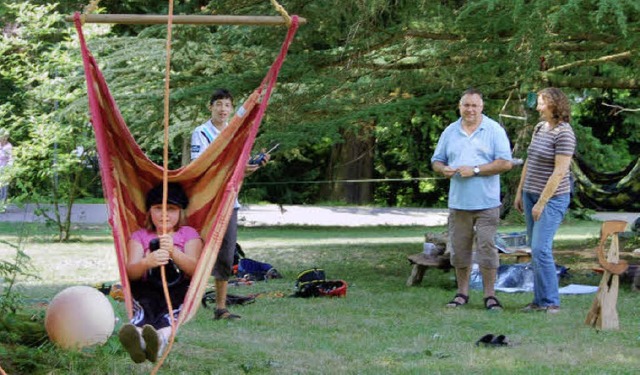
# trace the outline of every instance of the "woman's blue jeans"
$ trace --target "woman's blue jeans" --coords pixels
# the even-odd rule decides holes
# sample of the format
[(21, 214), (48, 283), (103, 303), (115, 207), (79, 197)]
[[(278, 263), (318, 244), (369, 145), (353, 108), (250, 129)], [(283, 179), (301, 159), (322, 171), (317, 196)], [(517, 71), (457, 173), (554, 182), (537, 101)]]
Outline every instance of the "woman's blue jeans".
[(532, 265), (534, 273), (534, 298), (532, 303), (541, 306), (560, 306), (560, 301), (558, 287), (558, 278), (553, 255), (553, 239), (564, 217), (570, 202), (570, 197), (568, 193), (552, 197), (547, 203), (538, 221), (534, 221), (531, 210), (541, 195), (523, 192), (523, 202), (527, 231), (527, 236), (532, 256)]

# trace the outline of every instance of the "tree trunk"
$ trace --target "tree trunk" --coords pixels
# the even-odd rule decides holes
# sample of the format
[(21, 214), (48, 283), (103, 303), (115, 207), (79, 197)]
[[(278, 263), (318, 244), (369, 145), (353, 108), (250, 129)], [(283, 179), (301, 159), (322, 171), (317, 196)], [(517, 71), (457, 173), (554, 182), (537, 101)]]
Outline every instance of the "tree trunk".
[(183, 136), (182, 147), (182, 155), (181, 166), (185, 166), (191, 162), (191, 141), (190, 137), (186, 136), (184, 138)]
[(335, 182), (331, 184), (329, 195), (331, 200), (342, 201), (348, 204), (367, 204), (373, 201), (373, 187), (370, 181), (358, 182), (354, 181), (367, 180), (373, 178), (373, 166), (375, 139), (373, 133), (376, 124), (372, 123), (363, 126), (353, 127), (345, 130), (342, 134), (344, 142), (334, 146), (327, 172), (328, 179)]

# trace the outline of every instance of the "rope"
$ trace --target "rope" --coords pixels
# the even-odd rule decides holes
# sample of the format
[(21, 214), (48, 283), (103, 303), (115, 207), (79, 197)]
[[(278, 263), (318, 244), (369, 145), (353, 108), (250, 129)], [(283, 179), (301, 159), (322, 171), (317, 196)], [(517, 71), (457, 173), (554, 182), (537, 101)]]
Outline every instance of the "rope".
[[(169, 0), (166, 49), (165, 77), (164, 96), (164, 138), (163, 161), (163, 185), (162, 212), (163, 222), (167, 222), (168, 175), (169, 166), (168, 165), (169, 131), (169, 121), (170, 115), (169, 111), (170, 93), (170, 77), (171, 55), (172, 30), (173, 18), (173, 0)], [(150, 374), (156, 374), (171, 350), (174, 341), (177, 328), (175, 320), (173, 316), (173, 308), (166, 280), (165, 266), (161, 266), (161, 276), (163, 289), (171, 324), (171, 334), (167, 345), (161, 357)], [(163, 235), (166, 235), (167, 227), (163, 224)]]
[(289, 15), (285, 9), (275, 0), (270, 0), (272, 4), (285, 20), (286, 23), (288, 27), (291, 27), (292, 21), (291, 17)]
[(83, 25), (85, 24), (86, 16), (86, 14), (92, 13), (96, 11), (98, 7), (100, 0), (91, 0), (89, 4), (88, 4), (84, 7), (83, 12), (80, 16), (80, 20)]
[(269, 185), (305, 184), (325, 184), (348, 183), (357, 183), (386, 182), (406, 182), (419, 181), (440, 180), (444, 180), (448, 178), (442, 177), (416, 177), (414, 178), (396, 178), (374, 179), (352, 179), (330, 180), (308, 181), (283, 181), (261, 182), (248, 182), (244, 184), (248, 186)]

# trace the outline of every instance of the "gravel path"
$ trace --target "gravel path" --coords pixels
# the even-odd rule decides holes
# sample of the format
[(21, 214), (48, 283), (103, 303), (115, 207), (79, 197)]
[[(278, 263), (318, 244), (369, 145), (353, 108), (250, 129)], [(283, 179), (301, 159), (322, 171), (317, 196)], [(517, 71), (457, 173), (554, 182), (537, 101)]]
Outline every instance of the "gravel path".
[[(244, 205), (239, 212), (239, 225), (252, 226), (302, 225), (317, 226), (376, 226), (380, 225), (395, 226), (417, 225), (422, 226), (438, 226), (446, 224), (448, 213), (446, 209), (406, 208), (384, 208), (347, 206), (343, 207), (308, 206), (295, 205), (287, 206), (271, 205)], [(79, 224), (103, 224), (107, 222), (107, 210), (105, 204), (75, 204), (72, 211), (71, 222)], [(0, 221), (10, 222), (43, 221), (43, 219), (33, 214), (34, 205), (28, 205), (21, 207), (10, 205), (4, 213), (0, 213)], [(595, 220), (624, 220), (631, 223), (640, 216), (640, 213), (614, 212), (601, 212), (593, 215)]]

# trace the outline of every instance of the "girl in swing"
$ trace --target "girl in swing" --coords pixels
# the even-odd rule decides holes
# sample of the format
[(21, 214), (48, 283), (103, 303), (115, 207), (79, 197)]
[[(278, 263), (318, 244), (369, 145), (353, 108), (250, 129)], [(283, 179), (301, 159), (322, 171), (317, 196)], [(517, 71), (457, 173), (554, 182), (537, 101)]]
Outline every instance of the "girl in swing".
[[(122, 327), (119, 332), (120, 341), (135, 363), (141, 363), (147, 360), (155, 362), (162, 353), (171, 335), (171, 319), (177, 319), (193, 273), (202, 250), (203, 242), (197, 231), (186, 224), (185, 210), (189, 201), (181, 185), (176, 183), (168, 183), (166, 222), (163, 221), (162, 204), (163, 188), (162, 184), (156, 186), (148, 192), (146, 199), (147, 214), (145, 223), (146, 227), (133, 233), (127, 245), (128, 254), (126, 268), (134, 301), (133, 316), (130, 322)], [(165, 273), (173, 310), (170, 315), (165, 299), (160, 274), (160, 266), (165, 266)]]

